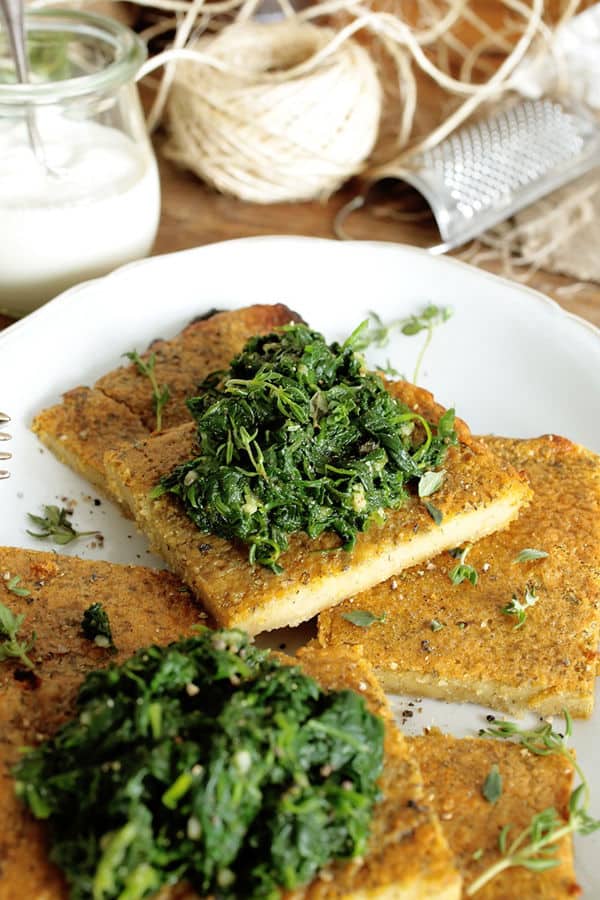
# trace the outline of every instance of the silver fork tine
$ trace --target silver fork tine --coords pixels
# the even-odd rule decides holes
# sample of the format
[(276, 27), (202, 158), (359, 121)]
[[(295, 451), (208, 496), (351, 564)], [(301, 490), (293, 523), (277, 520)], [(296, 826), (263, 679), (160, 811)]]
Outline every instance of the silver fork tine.
[[(4, 424), (10, 422), (11, 418), (6, 413), (0, 412), (0, 423)], [(5, 479), (10, 477), (10, 472), (4, 469), (0, 469), (0, 480)], [(0, 432), (0, 441), (6, 441), (11, 439), (11, 435), (6, 432)], [(12, 454), (8, 452), (0, 452), (0, 460), (4, 460), (12, 458)]]

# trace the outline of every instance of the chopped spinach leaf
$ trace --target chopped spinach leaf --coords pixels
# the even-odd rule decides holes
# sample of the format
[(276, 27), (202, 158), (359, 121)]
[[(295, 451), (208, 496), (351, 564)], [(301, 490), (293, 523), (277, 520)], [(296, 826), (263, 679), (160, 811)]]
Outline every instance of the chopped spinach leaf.
[(303, 530), (313, 539), (328, 531), (338, 535), (345, 550), (352, 550), (357, 535), (373, 521), (381, 522), (386, 510), (400, 507), (408, 498), (408, 485), (442, 464), (448, 446), (457, 442), (453, 410), (446, 413), (436, 428), (388, 393), (380, 376), (365, 371), (363, 359), (355, 353), (355, 344), (360, 338), (360, 326), (343, 345), (328, 345), (322, 336), (303, 325), (289, 325), (275, 333), (251, 339), (226, 372), (213, 373), (200, 385), (198, 396), (188, 399), (188, 406), (197, 423), (198, 455), (168, 473), (151, 493), (154, 498), (170, 492), (180, 499), (186, 512), (201, 531), (240, 540), (249, 546), (249, 560), (282, 571), (277, 559), (288, 547), (289, 535)]
[(45, 743), (27, 754), (16, 767), (17, 793), (36, 817), (47, 820), (52, 844), (51, 857), (68, 879), (71, 900), (143, 898), (178, 882), (187, 881), (199, 895), (249, 900), (275, 898), (308, 882), (331, 860), (358, 857), (366, 852), (372, 814), (379, 795), (377, 780), (382, 770), (384, 723), (368, 711), (363, 698), (352, 691), (324, 692), (313, 679), (251, 645), (243, 632), (203, 630), (198, 635), (163, 647), (142, 648), (128, 662), (89, 674), (79, 690), (76, 716)]
[(437, 508), (434, 504), (428, 501), (424, 501), (424, 505), (432, 519), (434, 520), (435, 524), (439, 526), (443, 520), (443, 515), (442, 511)]
[(88, 607), (84, 612), (82, 622), (82, 630), (85, 637), (89, 640), (94, 642), (97, 646), (108, 649), (116, 650), (113, 641), (111, 628), (108, 615), (101, 602), (95, 602)]

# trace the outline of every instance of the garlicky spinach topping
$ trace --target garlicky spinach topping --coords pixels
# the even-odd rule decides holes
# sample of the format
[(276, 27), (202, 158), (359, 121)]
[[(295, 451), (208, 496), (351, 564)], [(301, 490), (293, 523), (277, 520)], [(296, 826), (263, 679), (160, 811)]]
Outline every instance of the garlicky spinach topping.
[(352, 691), (324, 692), (313, 679), (251, 645), (243, 632), (202, 630), (196, 636), (162, 647), (141, 648), (127, 663), (89, 674), (79, 691), (76, 717), (48, 741), (26, 755), (16, 768), (17, 792), (36, 817), (48, 820), (52, 842), (51, 859), (61, 867), (69, 882), (71, 900), (138, 900), (180, 881), (188, 881), (200, 896), (270, 900), (309, 881), (330, 861), (361, 856), (366, 851), (372, 814), (380, 793), (377, 784), (383, 762), (383, 721), (369, 712), (362, 697)]
[(387, 392), (380, 377), (365, 370), (363, 357), (355, 352), (362, 325), (342, 344), (327, 344), (323, 336), (300, 323), (250, 340), (227, 371), (213, 373), (200, 385), (198, 395), (187, 402), (197, 425), (198, 455), (166, 474), (151, 494), (156, 498), (169, 491), (179, 497), (188, 515), (201, 531), (243, 541), (249, 546), (249, 559), (280, 573), (279, 556), (287, 549), (289, 535), (302, 530), (314, 539), (326, 531), (337, 533), (345, 550), (352, 550), (358, 532), (364, 531), (372, 520), (384, 521), (385, 510), (400, 507), (408, 496), (408, 483), (434, 471), (443, 461), (448, 445), (457, 443), (452, 409), (443, 415), (436, 427)]
[(101, 602), (95, 602), (88, 607), (84, 612), (82, 620), (82, 631), (84, 636), (89, 640), (94, 642), (97, 646), (114, 651), (116, 650), (113, 640), (111, 627), (108, 615)]

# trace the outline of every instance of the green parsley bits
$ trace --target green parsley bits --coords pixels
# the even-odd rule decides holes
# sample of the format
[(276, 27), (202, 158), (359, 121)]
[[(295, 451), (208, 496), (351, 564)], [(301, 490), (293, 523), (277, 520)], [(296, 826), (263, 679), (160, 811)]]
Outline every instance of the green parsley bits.
[(288, 547), (289, 535), (303, 530), (313, 539), (327, 531), (338, 534), (344, 549), (351, 551), (358, 533), (365, 530), (371, 521), (382, 521), (382, 510), (398, 508), (407, 500), (409, 484), (433, 484), (435, 470), (443, 462), (448, 445), (457, 443), (453, 411), (446, 412), (436, 428), (391, 395), (378, 375), (365, 371), (363, 358), (354, 351), (360, 328), (343, 344), (327, 344), (323, 336), (302, 324), (287, 326), (275, 333), (251, 339), (225, 372), (212, 373), (200, 386), (198, 395), (187, 402), (197, 425), (198, 455), (166, 474), (151, 494), (156, 497), (169, 492), (179, 497), (187, 514), (201, 531), (241, 541), (249, 547), (249, 560), (282, 571), (277, 559)]
[(382, 770), (384, 729), (382, 720), (368, 711), (363, 697), (351, 691), (327, 692), (297, 667), (285, 666), (267, 652), (254, 647), (243, 632), (202, 630), (198, 635), (166, 646), (141, 649), (125, 663), (89, 674), (78, 692), (77, 715), (52, 738), (24, 757), (15, 769), (17, 792), (35, 816), (48, 821), (52, 860), (65, 872), (71, 900), (140, 900), (179, 882), (188, 882), (200, 897), (216, 896), (225, 900), (272, 900), (307, 883), (331, 860), (359, 857), (366, 852), (373, 811), (380, 795), (377, 780)]

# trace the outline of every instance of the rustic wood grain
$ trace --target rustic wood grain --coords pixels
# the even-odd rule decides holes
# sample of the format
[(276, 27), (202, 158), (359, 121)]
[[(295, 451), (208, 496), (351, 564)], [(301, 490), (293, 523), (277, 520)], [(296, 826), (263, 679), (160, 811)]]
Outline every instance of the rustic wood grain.
[[(360, 192), (360, 184), (352, 183), (326, 202), (265, 205), (251, 204), (218, 194), (199, 181), (195, 176), (179, 169), (167, 160), (161, 160), (161, 173), (163, 192), (163, 211), (154, 254), (165, 253), (223, 240), (256, 235), (287, 234), (334, 238), (333, 224), (337, 211), (350, 199)], [(418, 195), (397, 187), (393, 182), (384, 182), (373, 194), (367, 208), (355, 212), (347, 221), (345, 229), (352, 238), (396, 242), (425, 247), (439, 243), (439, 236), (434, 221)], [(564, 308), (600, 326), (600, 285), (585, 285), (575, 293), (568, 293), (574, 279), (540, 271), (531, 278), (530, 285), (552, 297)], [(401, 216), (407, 212), (417, 216), (417, 221), (404, 221)], [(499, 272), (500, 266), (489, 264), (489, 270)]]
[[(334, 220), (338, 210), (361, 191), (360, 183), (352, 182), (326, 202), (261, 205), (252, 204), (221, 195), (210, 189), (193, 175), (178, 168), (159, 154), (162, 186), (162, 215), (153, 255), (167, 253), (224, 240), (257, 235), (286, 234), (334, 238)], [(373, 190), (367, 207), (354, 213), (347, 221), (345, 229), (351, 238), (396, 242), (425, 247), (439, 243), (439, 236), (433, 219), (419, 195), (388, 180)], [(574, 280), (541, 271), (532, 276), (530, 284), (555, 299), (566, 309), (600, 326), (600, 285), (586, 285), (574, 293), (569, 293)], [(0, 330), (12, 322), (9, 317), (0, 316)], [(499, 271), (499, 266), (489, 265), (490, 271)]]

